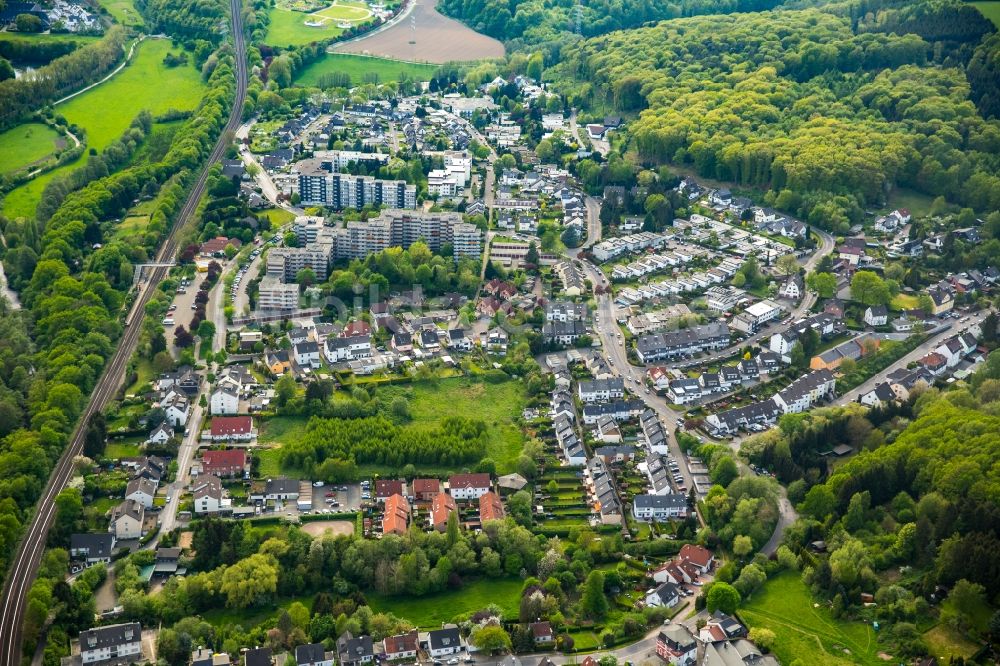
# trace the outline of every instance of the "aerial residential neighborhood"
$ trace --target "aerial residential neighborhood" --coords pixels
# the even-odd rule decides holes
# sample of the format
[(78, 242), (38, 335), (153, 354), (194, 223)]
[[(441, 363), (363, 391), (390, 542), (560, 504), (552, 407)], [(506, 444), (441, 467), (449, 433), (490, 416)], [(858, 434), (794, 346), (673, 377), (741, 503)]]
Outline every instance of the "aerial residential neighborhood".
[(312, 0), (82, 3), (54, 0), (0, 5), (0, 572), (0, 665), (395, 666), (759, 666), (996, 663), (1000, 638), (996, 470), (1000, 468), (1000, 197), (996, 2), (886, 2), (583, 4)]

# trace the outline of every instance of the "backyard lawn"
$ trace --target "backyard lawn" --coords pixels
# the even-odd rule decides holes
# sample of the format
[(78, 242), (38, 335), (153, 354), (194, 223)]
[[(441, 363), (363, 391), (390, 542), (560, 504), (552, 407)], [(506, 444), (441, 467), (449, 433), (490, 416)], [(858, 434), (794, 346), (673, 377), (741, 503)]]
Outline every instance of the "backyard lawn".
[(798, 659), (805, 663), (817, 666), (836, 666), (850, 664), (884, 664), (889, 663), (879, 657), (879, 648), (874, 630), (865, 623), (835, 620), (824, 606), (815, 606), (810, 594), (797, 572), (785, 572), (768, 581), (738, 613), (750, 627), (767, 627), (777, 635), (774, 652), (782, 664), (789, 664)]
[(141, 16), (134, 6), (132, 0), (98, 0), (98, 4), (103, 8), (119, 23), (126, 26), (138, 26), (143, 24), (143, 20)]
[(519, 610), (520, 593), (522, 582), (516, 579), (501, 579), (499, 580), (482, 580), (467, 584), (458, 589), (418, 598), (408, 597), (385, 597), (372, 593), (366, 595), (370, 605), (375, 612), (389, 612), (412, 623), (421, 628), (440, 628), (441, 624), (450, 621), (457, 616), (480, 610), (491, 604), (495, 604), (502, 608), (504, 619), (517, 619)]
[[(171, 109), (186, 110), (194, 109), (200, 101), (204, 88), (199, 72), (192, 64), (168, 68), (162, 62), (167, 53), (175, 51), (168, 40), (146, 40), (138, 47), (131, 63), (117, 75), (103, 84), (56, 107), (56, 111), (66, 117), (69, 122), (86, 129), (87, 146), (101, 151), (120, 136), (139, 112), (147, 108), (154, 114), (161, 114)], [(3, 203), (3, 213), (10, 217), (33, 215), (46, 183), (55, 177), (71, 171), (85, 164), (86, 156), (81, 156), (78, 160), (42, 175), (7, 194)], [(156, 86), (148, 85), (150, 81), (156, 81)]]
[(56, 148), (57, 142), (66, 141), (59, 133), (42, 123), (26, 123), (0, 133), (0, 174), (7, 173), (30, 165), (40, 160), (53, 152)]
[(379, 84), (397, 81), (403, 73), (416, 80), (429, 80), (437, 69), (437, 65), (411, 63), (383, 58), (344, 54), (329, 54), (304, 68), (294, 83), (304, 86), (316, 86), (323, 75), (335, 72), (344, 72), (350, 76), (352, 85), (358, 85), (365, 82), (365, 74), (370, 73), (377, 75)]

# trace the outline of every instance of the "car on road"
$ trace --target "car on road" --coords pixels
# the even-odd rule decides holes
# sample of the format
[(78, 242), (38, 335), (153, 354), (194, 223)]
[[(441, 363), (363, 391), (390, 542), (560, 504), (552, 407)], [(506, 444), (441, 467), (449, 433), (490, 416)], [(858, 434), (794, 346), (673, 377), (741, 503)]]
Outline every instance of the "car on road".
[(451, 658), (446, 662), (449, 666), (453, 666), (458, 664), (460, 659), (456, 658)]
[(319, 488), (324, 486), (325, 485), (323, 481), (317, 481), (313, 483), (313, 486)]

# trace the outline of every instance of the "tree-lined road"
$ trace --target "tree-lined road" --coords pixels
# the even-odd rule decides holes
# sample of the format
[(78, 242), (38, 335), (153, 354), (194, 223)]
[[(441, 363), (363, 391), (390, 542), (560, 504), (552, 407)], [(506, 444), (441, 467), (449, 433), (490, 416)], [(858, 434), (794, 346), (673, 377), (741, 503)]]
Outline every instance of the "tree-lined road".
[[(55, 498), (73, 476), (75, 458), (81, 453), (86, 425), (93, 415), (103, 410), (121, 385), (128, 362), (138, 342), (146, 306), (156, 286), (167, 276), (168, 267), (155, 267), (145, 282), (140, 282), (138, 294), (117, 347), (93, 391), (68, 444), (53, 471), (12, 560), (0, 603), (0, 666), (18, 666), (21, 662), (23, 619), (27, 596), (36, 576), (45, 547), (47, 535), (55, 517)], [(194, 213), (205, 190), (209, 166), (222, 158), (240, 121), (247, 89), (246, 49), (239, 0), (230, 0), (230, 12), (236, 59), (236, 95), (229, 119), (158, 254), (156, 262), (172, 260), (176, 253), (180, 231)]]

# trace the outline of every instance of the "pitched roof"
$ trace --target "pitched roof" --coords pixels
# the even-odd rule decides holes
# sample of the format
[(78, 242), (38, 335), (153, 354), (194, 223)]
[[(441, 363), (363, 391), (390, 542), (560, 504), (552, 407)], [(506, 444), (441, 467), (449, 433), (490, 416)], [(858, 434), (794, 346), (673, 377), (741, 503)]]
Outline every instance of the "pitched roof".
[(487, 488), (491, 487), (491, 479), (489, 473), (469, 473), (467, 474), (460, 474), (454, 475), (449, 478), (449, 486), (451, 489), (462, 488)]
[(681, 549), (679, 553), (679, 558), (684, 561), (690, 562), (702, 568), (707, 567), (714, 557), (712, 552), (701, 546), (693, 544), (685, 544)]
[(498, 495), (490, 490), (479, 498), (479, 507), (480, 521), (483, 523), (490, 520), (501, 520), (504, 516), (504, 510), (503, 505)]
[(249, 416), (217, 416), (212, 418), (211, 427), (211, 433), (213, 437), (238, 434), (249, 434), (252, 430), (252, 418)]

